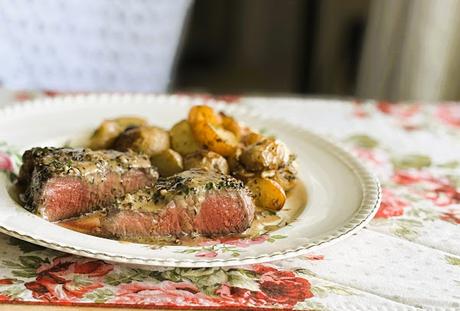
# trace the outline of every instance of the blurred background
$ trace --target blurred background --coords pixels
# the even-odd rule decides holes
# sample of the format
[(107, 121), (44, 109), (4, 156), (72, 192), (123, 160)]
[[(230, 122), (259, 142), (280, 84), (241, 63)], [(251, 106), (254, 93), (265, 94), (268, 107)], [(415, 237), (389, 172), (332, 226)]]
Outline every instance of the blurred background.
[(0, 2), (0, 80), (5, 87), (73, 91), (106, 91), (201, 92), (220, 94), (299, 94), (310, 96), (373, 98), (387, 100), (422, 100), (431, 101), (460, 99), (460, 1), (454, 0), (283, 0), (150, 0), (93, 0), (18, 0)]

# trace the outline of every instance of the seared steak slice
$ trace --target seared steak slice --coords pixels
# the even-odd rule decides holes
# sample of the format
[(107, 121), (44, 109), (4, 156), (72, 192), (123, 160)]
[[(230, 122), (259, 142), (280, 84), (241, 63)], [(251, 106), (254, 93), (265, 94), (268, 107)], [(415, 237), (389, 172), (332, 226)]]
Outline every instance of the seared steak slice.
[(146, 239), (158, 237), (205, 236), (217, 236), (244, 232), (250, 225), (254, 217), (255, 208), (248, 190), (243, 183), (230, 176), (201, 169), (192, 169), (164, 179), (160, 179), (153, 188), (127, 195), (109, 210), (107, 217), (102, 220), (102, 232), (123, 239)]
[(49, 221), (56, 221), (77, 216), (96, 210), (114, 202), (117, 197), (153, 185), (158, 177), (158, 173), (153, 170), (147, 157), (131, 153), (124, 153), (110, 150), (94, 151), (87, 149), (57, 148), (34, 148), (25, 152), (23, 156), (23, 164), (20, 170), (18, 185), (24, 190), (22, 197), (28, 209), (36, 212)]

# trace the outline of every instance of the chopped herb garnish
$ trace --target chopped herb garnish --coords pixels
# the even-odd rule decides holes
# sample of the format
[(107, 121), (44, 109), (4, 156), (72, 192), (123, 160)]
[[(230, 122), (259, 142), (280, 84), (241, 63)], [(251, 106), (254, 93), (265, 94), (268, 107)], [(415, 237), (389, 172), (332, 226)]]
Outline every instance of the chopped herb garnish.
[(205, 189), (209, 191), (210, 190), (214, 189), (214, 184), (213, 182), (209, 182), (205, 185)]

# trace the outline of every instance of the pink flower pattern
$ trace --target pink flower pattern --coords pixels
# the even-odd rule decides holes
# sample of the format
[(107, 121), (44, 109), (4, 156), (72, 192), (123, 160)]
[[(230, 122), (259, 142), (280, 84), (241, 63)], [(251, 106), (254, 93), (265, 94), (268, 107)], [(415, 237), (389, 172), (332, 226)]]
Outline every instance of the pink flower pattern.
[(215, 299), (204, 294), (193, 284), (185, 282), (178, 282), (164, 281), (158, 284), (135, 282), (128, 284), (123, 284), (119, 286), (114, 298), (110, 299), (108, 303), (123, 304), (149, 305), (168, 306), (215, 306), (219, 304)]
[(440, 105), (437, 109), (436, 114), (440, 121), (447, 125), (449, 125), (455, 127), (460, 128), (460, 104), (456, 103), (458, 104), (446, 104)]
[(421, 186), (419, 188), (411, 190), (411, 192), (433, 202), (437, 206), (442, 207), (454, 204), (460, 203), (460, 191), (455, 186), (451, 184), (447, 178), (439, 177), (435, 177), (430, 173), (426, 171), (417, 171), (397, 171), (393, 177), (393, 181), (402, 186), (412, 187), (416, 185)]
[[(34, 298), (46, 301), (77, 301), (87, 293), (103, 286), (103, 277), (113, 269), (113, 266), (102, 261), (98, 260), (93, 260), (81, 258), (77, 259), (74, 256), (66, 255), (54, 259), (51, 264), (45, 264), (39, 267), (36, 271), (37, 275), (35, 280), (31, 282), (25, 283), (25, 287), (31, 291)], [(80, 284), (75, 280), (75, 275), (86, 277), (88, 281)]]
[(7, 154), (0, 151), (0, 171), (3, 170), (10, 172), (13, 171), (13, 163), (10, 156)]
[(382, 199), (380, 207), (375, 216), (375, 218), (389, 218), (398, 216), (402, 216), (404, 213), (404, 209), (409, 206), (409, 203), (405, 200), (394, 195), (393, 191), (389, 189), (385, 188), (382, 191)]

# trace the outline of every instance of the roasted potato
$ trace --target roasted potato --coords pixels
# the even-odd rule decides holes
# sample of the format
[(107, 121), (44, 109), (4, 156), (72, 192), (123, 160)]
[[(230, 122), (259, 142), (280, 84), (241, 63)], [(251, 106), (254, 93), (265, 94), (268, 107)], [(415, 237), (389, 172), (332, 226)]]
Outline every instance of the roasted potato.
[(168, 132), (160, 128), (151, 126), (143, 126), (129, 129), (120, 134), (114, 142), (112, 147), (116, 150), (123, 151), (131, 150), (139, 153), (143, 153), (149, 156), (153, 156), (169, 149), (170, 145)]
[(242, 136), (241, 141), (245, 147), (256, 143), (264, 139), (264, 136), (261, 134), (251, 130), (250, 130)]
[(229, 174), (229, 169), (228, 164), (226, 159), (220, 155), (214, 152), (206, 150), (200, 150), (202, 151), (195, 152), (184, 157), (184, 169), (187, 170), (193, 168), (203, 168), (208, 170), (215, 171), (219, 172), (223, 174)]
[(242, 133), (242, 128), (238, 122), (232, 117), (225, 114), (221, 112), (219, 115), (220, 115), (222, 122), (222, 126), (224, 129), (233, 133), (238, 141), (241, 139)]
[(158, 154), (153, 156), (150, 158), (152, 165), (156, 166), (161, 177), (167, 177), (178, 173), (183, 171), (183, 161), (181, 155), (172, 149), (167, 150), (162, 152)]
[(241, 166), (231, 171), (231, 175), (240, 180), (244, 182), (246, 182), (251, 179), (257, 177), (258, 175), (257, 173), (246, 170), (244, 167)]
[(261, 173), (261, 177), (267, 178), (271, 179), (275, 181), (282, 187), (285, 192), (287, 192), (294, 188), (297, 182), (297, 170), (292, 163), (288, 165), (277, 170), (265, 171)]
[(89, 148), (95, 150), (106, 149), (110, 148), (113, 143), (119, 134), (120, 134), (126, 129), (130, 127), (142, 126), (147, 124), (147, 121), (145, 119), (137, 117), (120, 117), (111, 120), (107, 120), (103, 121), (99, 127), (95, 131), (91, 137), (89, 143)]
[(188, 122), (193, 126), (194, 124), (199, 123), (207, 122), (214, 126), (219, 125), (223, 122), (222, 121), (221, 117), (217, 114), (215, 112), (211, 107), (203, 105), (198, 105), (192, 107), (189, 112), (188, 118)]
[(146, 126), (148, 123), (146, 119), (139, 117), (129, 116), (125, 116), (127, 117), (119, 117), (111, 120), (115, 122), (124, 130), (130, 127)]
[(170, 138), (171, 148), (179, 153), (184, 156), (191, 153), (198, 151), (200, 147), (199, 143), (195, 139), (193, 135), (192, 130), (188, 121), (186, 120), (182, 120), (173, 126), (170, 131)]
[(249, 179), (246, 185), (250, 190), (253, 196), (254, 202), (257, 206), (268, 210), (277, 211), (281, 209), (284, 205), (286, 200), (286, 195), (282, 187), (278, 183), (273, 180), (266, 178), (257, 177), (255, 178)]
[(194, 136), (199, 143), (205, 148), (215, 152), (223, 156), (230, 156), (234, 154), (237, 150), (238, 142), (234, 134), (231, 132), (219, 127), (213, 125), (209, 122), (203, 121), (191, 125)]
[(265, 138), (265, 139), (248, 146), (243, 150), (240, 159), (241, 162), (247, 170), (254, 171), (275, 170), (288, 164), (289, 158), (289, 152), (286, 146), (279, 141), (273, 138)]
[(239, 157), (241, 150), (242, 149), (238, 149), (235, 155), (233, 155), (229, 157), (227, 157), (227, 161), (229, 168), (230, 174), (236, 178), (243, 181), (243, 182), (247, 182), (250, 178), (253, 178), (257, 176), (257, 173), (246, 170), (240, 162)]

